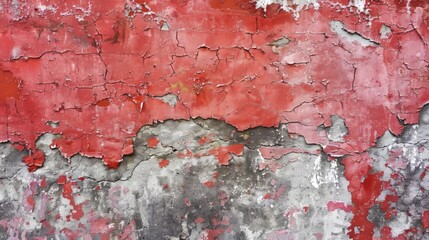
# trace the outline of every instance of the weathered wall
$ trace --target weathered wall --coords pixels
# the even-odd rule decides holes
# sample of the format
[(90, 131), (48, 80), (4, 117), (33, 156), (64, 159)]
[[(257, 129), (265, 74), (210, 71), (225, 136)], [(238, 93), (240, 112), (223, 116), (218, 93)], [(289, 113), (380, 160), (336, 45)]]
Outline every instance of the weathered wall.
[(271, 239), (429, 239), (426, 231), (429, 227), (429, 174), (429, 105), (424, 107), (429, 101), (429, 3), (423, 0), (289, 0), (136, 1), (67, 0), (56, 4), (49, 1), (1, 0), (0, 6), (0, 131), (0, 239)]

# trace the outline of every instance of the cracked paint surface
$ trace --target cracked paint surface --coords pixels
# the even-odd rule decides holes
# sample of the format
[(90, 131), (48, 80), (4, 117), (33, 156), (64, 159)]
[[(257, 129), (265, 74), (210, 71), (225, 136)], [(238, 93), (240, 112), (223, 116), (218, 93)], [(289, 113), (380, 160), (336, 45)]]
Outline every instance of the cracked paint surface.
[[(213, 239), (217, 236), (227, 239), (300, 239), (304, 238), (329, 239), (335, 238), (372, 239), (407, 238), (413, 234), (422, 236), (429, 225), (429, 212), (423, 200), (426, 193), (425, 134), (427, 118), (422, 108), (429, 100), (428, 81), (429, 3), (421, 0), (396, 1), (341, 0), (333, 1), (316, 0), (200, 1), (99, 1), (37, 1), (5, 0), (0, 3), (0, 142), (4, 142), (2, 185), (9, 187), (11, 179), (18, 180), (19, 191), (3, 193), (4, 209), (14, 206), (15, 213), (2, 210), (0, 220), (6, 236), (59, 236), (71, 239), (93, 237), (126, 239), (130, 237), (156, 239), (163, 237)], [(175, 214), (152, 217), (155, 208), (176, 209)], [(213, 203), (197, 211), (192, 204), (196, 201)], [(30, 174), (12, 165), (21, 160), (27, 165)], [(164, 231), (156, 228), (154, 223), (167, 224)], [(257, 217), (264, 219), (260, 224), (247, 219)], [(19, 174), (9, 174), (9, 167)], [(301, 204), (300, 198), (312, 200)], [(382, 147), (380, 141), (391, 140)], [(32, 219), (25, 215), (32, 212)]]

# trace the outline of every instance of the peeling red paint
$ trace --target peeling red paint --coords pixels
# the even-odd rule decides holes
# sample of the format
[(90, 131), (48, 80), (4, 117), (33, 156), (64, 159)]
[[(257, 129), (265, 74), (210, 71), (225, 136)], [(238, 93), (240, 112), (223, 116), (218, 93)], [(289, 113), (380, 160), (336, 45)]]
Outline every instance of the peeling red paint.
[(234, 154), (238, 156), (242, 155), (244, 150), (244, 145), (242, 144), (233, 144), (235, 145), (225, 146), (221, 146), (210, 150), (209, 153), (217, 158), (220, 165), (227, 165), (229, 164), (229, 160), (232, 158), (231, 154)]
[[(415, 1), (409, 6), (396, 2), (387, 1), (382, 4), (366, 4), (372, 17), (370, 26), (353, 12), (331, 11), (329, 2), (321, 1), (318, 11), (312, 9), (300, 11), (300, 20), (294, 21), (290, 13), (278, 11), (278, 6), (270, 5), (265, 13), (254, 8), (255, 4), (249, 1), (214, 1), (188, 2), (184, 5), (173, 2), (152, 2), (143, 8), (151, 8), (155, 16), (163, 16), (161, 22), (145, 14), (132, 11), (125, 17), (123, 6), (112, 4), (111, 9), (95, 0), (91, 15), (99, 17), (94, 21), (88, 21), (90, 17), (77, 14), (70, 16), (60, 14), (68, 11), (68, 1), (56, 5), (56, 11), (47, 13), (37, 12), (37, 2), (28, 2), (28, 18), (26, 22), (10, 21), (14, 16), (5, 5), (6, 11), (1, 20), (7, 28), (2, 27), (2, 56), (1, 81), (1, 111), (3, 115), (0, 124), (3, 130), (0, 141), (23, 142), (34, 152), (36, 139), (42, 133), (51, 131), (63, 135), (53, 143), (67, 158), (79, 153), (91, 157), (101, 157), (109, 167), (117, 167), (123, 156), (133, 152), (129, 149), (123, 151), (126, 139), (133, 137), (142, 125), (170, 119), (197, 117), (222, 119), (242, 130), (258, 126), (275, 126), (282, 122), (288, 123), (289, 132), (304, 136), (309, 143), (323, 144), (328, 154), (339, 155), (361, 152), (374, 145), (376, 139), (388, 129), (397, 135), (403, 128), (398, 119), (406, 123), (417, 123), (418, 109), (429, 100), (429, 95), (425, 86), (428, 33), (424, 1)], [(333, 113), (345, 119), (349, 131), (344, 143), (330, 142), (324, 133), (317, 132), (317, 127), (327, 122)], [(355, 31), (377, 42), (377, 46), (363, 47), (353, 42), (349, 42), (331, 31), (329, 25), (331, 20), (342, 21), (349, 31)], [(155, 97), (171, 93), (180, 98), (174, 107)], [(394, 33), (385, 39), (378, 34), (383, 23), (390, 26)], [(274, 48), (271, 42), (285, 35), (290, 41), (288, 45)], [(42, 158), (36, 160), (26, 159), (31, 171), (41, 166)], [(53, 129), (44, 123), (53, 120), (60, 122), (59, 128)], [(187, 25), (190, 19), (202, 23), (194, 28)], [(160, 28), (164, 23), (168, 23), (169, 30)], [(399, 11), (392, 11), (388, 6), (396, 6)], [(402, 84), (404, 78), (409, 79), (409, 84)], [(317, 23), (305, 19), (317, 18)], [(32, 31), (39, 33), (32, 36), (27, 33)], [(51, 63), (56, 66), (47, 72)], [(168, 4), (170, 13), (164, 12)], [(48, 41), (54, 36), (57, 41)], [(70, 34), (66, 29), (74, 29)], [(337, 71), (331, 71), (333, 65)]]
[[(372, 161), (366, 152), (386, 130), (396, 134), (402, 133), (405, 124), (418, 123), (418, 112), (423, 105), (429, 102), (428, 78), (429, 39), (427, 1), (365, 1), (365, 11), (332, 8), (337, 4), (346, 6), (350, 1), (319, 1), (319, 9), (312, 7), (301, 11), (299, 21), (273, 3), (265, 11), (255, 8), (255, 2), (234, 0), (186, 1), (135, 1), (143, 10), (124, 13), (124, 4), (114, 1), (108, 5), (98, 0), (90, 1), (93, 7), (89, 13), (77, 11), (67, 15), (75, 1), (67, 0), (55, 5), (57, 11), (39, 12), (39, 1), (27, 1), (23, 14), (18, 16), (10, 2), (3, 3), (0, 21), (0, 59), (0, 142), (13, 142), (19, 149), (27, 148), (30, 152), (23, 159), (30, 172), (42, 167), (46, 157), (35, 145), (41, 134), (50, 133), (60, 135), (52, 144), (66, 159), (78, 154), (101, 159), (109, 168), (116, 168), (126, 155), (134, 153), (133, 138), (142, 126), (171, 119), (210, 118), (223, 120), (242, 130), (260, 126), (270, 127), (285, 123), (291, 138), (302, 135), (307, 143), (322, 146), (323, 152), (331, 156), (346, 156), (343, 162), (353, 205), (331, 202), (327, 205), (328, 211), (340, 209), (354, 213), (348, 236), (355, 239), (372, 239), (374, 225), (368, 218), (369, 209), (377, 202), (390, 220), (395, 214), (391, 206), (399, 199), (392, 186), (382, 181), (380, 172), (372, 172)], [(213, 155), (220, 165), (228, 165), (233, 155), (243, 155), (244, 144), (226, 146), (210, 146), (208, 153), (197, 153), (187, 150), (176, 153), (181, 158), (187, 158)], [(73, 195), (74, 182), (61, 175), (56, 182), (62, 186), (62, 196), (70, 201), (73, 211), (68, 218), (79, 219), (83, 216), (82, 204), (76, 204)], [(330, 115), (343, 117), (348, 130), (343, 141), (333, 141), (324, 129), (332, 126)], [(267, 146), (259, 149), (264, 159), (278, 159), (289, 153), (321, 154), (302, 150)], [(373, 45), (363, 46), (331, 30), (332, 21), (340, 21), (345, 29), (371, 40)], [(394, 170), (405, 169), (409, 160), (402, 157), (402, 153), (392, 150), (387, 166)], [(259, 162), (259, 170), (267, 168), (273, 172), (283, 166), (274, 161)], [(286, 190), (278, 190), (266, 194), (263, 199), (278, 199)], [(160, 142), (156, 136), (147, 139), (147, 147), (156, 148)], [(176, 96), (178, 101), (171, 105), (160, 98), (169, 94)], [(393, 191), (380, 202), (376, 200), (383, 188)], [(207, 230), (210, 239), (223, 233), (223, 229)], [(391, 32), (387, 37), (379, 36), (383, 25), (389, 26)], [(210, 137), (204, 136), (197, 141), (201, 146), (212, 143)], [(277, 47), (275, 40), (287, 37), (289, 43)], [(25, 202), (34, 208), (35, 200), (29, 194)], [(381, 232), (387, 236), (391, 235), (391, 228), (386, 225)], [(69, 237), (76, 236), (66, 227), (62, 232)], [(209, 181), (202, 183), (207, 187), (214, 188), (216, 182)], [(168, 166), (168, 159), (159, 162), (160, 169)], [(422, 216), (423, 225), (427, 227), (426, 212)], [(107, 237), (97, 228), (93, 233)], [(39, 185), (46, 188), (46, 178)], [(57, 127), (50, 126), (49, 122), (59, 123)], [(103, 227), (109, 220), (100, 220)], [(395, 172), (390, 178), (399, 178)]]
[(374, 232), (374, 224), (367, 219), (369, 210), (376, 202), (377, 197), (379, 196), (382, 190), (382, 183), (380, 179), (382, 173), (380, 172), (370, 173), (372, 160), (367, 153), (365, 153), (358, 155), (348, 157), (342, 161), (345, 166), (345, 176), (349, 183), (348, 189), (352, 196), (353, 207), (352, 211), (354, 215), (349, 228), (349, 236), (353, 239), (372, 239)]
[(35, 150), (33, 153), (23, 158), (24, 163), (26, 163), (30, 172), (37, 170), (37, 168), (43, 166), (44, 160), (45, 162), (45, 157), (44, 153), (39, 150)]

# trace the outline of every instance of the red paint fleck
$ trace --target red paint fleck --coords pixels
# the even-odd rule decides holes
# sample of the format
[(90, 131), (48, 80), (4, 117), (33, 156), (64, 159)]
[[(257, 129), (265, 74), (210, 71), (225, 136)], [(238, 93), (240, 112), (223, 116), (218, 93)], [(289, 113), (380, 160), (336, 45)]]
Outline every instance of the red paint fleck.
[(205, 136), (202, 136), (198, 141), (199, 145), (204, 145), (210, 143), (212, 141), (209, 137)]
[(203, 223), (205, 221), (204, 218), (199, 217), (195, 219), (195, 223)]
[(352, 205), (349, 205), (343, 202), (333, 201), (329, 201), (326, 205), (328, 211), (333, 211), (339, 209), (340, 209), (346, 212), (351, 212), (352, 210)]
[(62, 175), (58, 177), (57, 183), (60, 185), (64, 185), (67, 181), (67, 177), (64, 175)]
[(46, 177), (45, 177), (41, 180), (40, 187), (42, 188), (46, 188), (47, 184), (46, 181)]
[(215, 240), (221, 238), (219, 237), (225, 233), (225, 229), (221, 228), (217, 228), (219, 229), (209, 229), (205, 230), (207, 231), (207, 240)]
[(285, 194), (286, 190), (285, 186), (281, 185), (277, 190), (275, 189), (273, 189), (272, 193), (266, 193), (263, 197), (263, 199), (271, 199), (277, 201), (281, 196)]
[(169, 164), (169, 160), (163, 159), (159, 162), (159, 167), (162, 168), (164, 168), (168, 166)]
[(189, 158), (193, 156), (193, 155), (192, 151), (191, 151), (187, 149), (183, 152), (180, 152), (177, 154), (178, 158), (182, 159), (187, 158)]
[(221, 146), (210, 150), (209, 153), (217, 158), (220, 165), (228, 165), (231, 158), (231, 154), (236, 154), (234, 155), (240, 156), (243, 154), (244, 146), (243, 144), (236, 144), (232, 145), (226, 146)]
[(215, 182), (211, 181), (207, 181), (203, 183), (203, 185), (209, 188), (214, 188), (215, 186)]
[(427, 229), (429, 229), (429, 211), (424, 211), (422, 215), (422, 219), (421, 217), (423, 227)]
[(27, 198), (27, 202), (31, 208), (31, 211), (33, 211), (35, 206), (35, 200), (33, 196), (28, 196)]
[[(71, 214), (65, 217), (70, 221), (70, 217), (76, 220), (78, 220), (82, 218), (84, 214), (83, 211), (83, 203), (77, 204), (76, 203), (73, 194), (73, 190), (72, 188), (74, 184), (75, 183), (65, 180), (64, 184), (63, 182), (66, 176), (60, 176), (59, 180), (59, 184), (62, 184), (63, 186), (62, 192), (62, 196), (70, 201), (70, 206), (72, 207)], [(60, 182), (60, 177), (61, 178), (61, 183)]]
[(160, 141), (155, 137), (152, 137), (148, 139), (147, 142), (147, 146), (151, 148), (156, 148), (156, 147)]
[(27, 156), (23, 158), (23, 162), (27, 164), (28, 168), (29, 171), (32, 172), (36, 170), (37, 170), (37, 168), (42, 166), (44, 162), (45, 158), (45, 157), (44, 153), (39, 150), (35, 150), (34, 152)]

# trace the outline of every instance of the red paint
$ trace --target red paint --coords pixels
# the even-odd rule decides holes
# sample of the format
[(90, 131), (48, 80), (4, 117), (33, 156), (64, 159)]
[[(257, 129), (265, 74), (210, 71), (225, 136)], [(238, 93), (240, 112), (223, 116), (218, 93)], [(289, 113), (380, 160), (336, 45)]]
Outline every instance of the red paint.
[(63, 185), (62, 192), (62, 196), (67, 199), (68, 199), (73, 209), (71, 210), (70, 215), (65, 216), (70, 222), (70, 217), (75, 220), (78, 220), (82, 218), (84, 214), (83, 211), (83, 203), (77, 204), (75, 201), (73, 194), (73, 189), (72, 189), (75, 184), (75, 183), (67, 181), (65, 177), (66, 176), (60, 176), (58, 180), (58, 184), (62, 184)]
[(169, 160), (163, 159), (159, 162), (159, 167), (162, 168), (164, 168), (168, 166), (169, 164)]
[(202, 136), (198, 141), (198, 142), (200, 145), (204, 145), (210, 143), (212, 141), (209, 137), (205, 136)]
[(45, 177), (41, 180), (40, 185), (41, 188), (46, 188), (47, 184), (46, 183), (46, 177)]
[(147, 142), (147, 146), (150, 148), (156, 148), (156, 147), (160, 141), (155, 137), (152, 137), (148, 139)]
[(96, 104), (97, 106), (104, 107), (108, 107), (110, 104), (110, 100), (108, 99), (101, 99), (103, 100), (99, 100)]
[(35, 200), (33, 196), (28, 196), (26, 200), (27, 200), (27, 202), (30, 206), (31, 207), (31, 211), (33, 211), (35, 206)]
[(233, 157), (229, 154), (234, 154), (238, 156), (242, 155), (244, 150), (244, 145), (242, 144), (236, 144), (232, 145), (226, 146), (221, 146), (210, 150), (209, 153), (217, 158), (220, 165), (227, 165), (229, 164), (229, 160)]
[(421, 218), (422, 224), (424, 228), (429, 229), (429, 211), (424, 211)]
[[(253, 1), (226, 0), (194, 1), (153, 1), (142, 7), (144, 13), (150, 12), (149, 7), (157, 14), (168, 16), (169, 31), (162, 31), (159, 18), (149, 18), (138, 12), (131, 22), (123, 12), (123, 5), (116, 1), (106, 5), (103, 1), (95, 0), (90, 14), (80, 21), (73, 16), (63, 16), (75, 3), (71, 0), (66, 0), (56, 5), (57, 11), (42, 15), (34, 12), (40, 1), (28, 1), (21, 20), (15, 20), (15, 13), (10, 1), (4, 2), (0, 40), (0, 142), (9, 141), (26, 147), (31, 152), (23, 160), (31, 172), (41, 167), (45, 159), (43, 153), (37, 149), (35, 143), (42, 133), (50, 132), (63, 136), (54, 140), (53, 147), (57, 147), (63, 156), (69, 158), (77, 154), (99, 158), (109, 167), (116, 168), (125, 155), (133, 153), (132, 139), (142, 126), (170, 119), (211, 118), (224, 120), (240, 130), (261, 126), (273, 127), (285, 122), (291, 137), (304, 136), (307, 143), (320, 144), (329, 156), (346, 155), (344, 163), (353, 203), (352, 211), (354, 215), (349, 236), (358, 239), (370, 239), (372, 235), (372, 224), (367, 218), (368, 211), (384, 186), (380, 179), (380, 173), (370, 173), (372, 160), (364, 153), (387, 130), (399, 135), (403, 128), (399, 121), (409, 124), (418, 122), (418, 112), (423, 105), (429, 102), (427, 61), (429, 40), (427, 1), (411, 1), (408, 10), (405, 1), (391, 1), (387, 3), (368, 4), (371, 25), (358, 14), (331, 7), (337, 3), (349, 4), (346, 0), (321, 1), (319, 10), (302, 10), (298, 21), (275, 5), (268, 6), (267, 12), (256, 10)], [(380, 43), (378, 47), (364, 47), (343, 38), (330, 30), (329, 23), (333, 20), (341, 20), (347, 28)], [(320, 131), (319, 126), (330, 126), (330, 115), (337, 115), (344, 119), (349, 131), (342, 142), (330, 142), (325, 131)], [(238, 145), (214, 147), (209, 153), (217, 158), (220, 165), (228, 165), (232, 154), (241, 155), (245, 147)], [(264, 158), (276, 159), (295, 150), (271, 149), (261, 149)], [(288, 36), (290, 43), (274, 52), (270, 43), (282, 36)], [(380, 204), (388, 218), (394, 214), (390, 209), (397, 196), (393, 195)], [(394, 155), (387, 164), (394, 169), (402, 169), (407, 160)], [(179, 99), (173, 107), (157, 97), (174, 93)], [(379, 32), (381, 24), (391, 26), (393, 33), (386, 39), (381, 39)], [(53, 33), (47, 30), (52, 22), (60, 22), (62, 26)], [(155, 137), (147, 140), (148, 147), (155, 148), (159, 142)], [(191, 158), (194, 154), (188, 150), (177, 154), (182, 158)], [(66, 189), (72, 188), (66, 178), (58, 181)], [(274, 171), (278, 166), (273, 163), (259, 166)], [(59, 128), (49, 127), (48, 121), (60, 122)], [(199, 144), (209, 144), (208, 140), (200, 139)], [(353, 227), (361, 228), (360, 233), (354, 232)]]
[[(412, 1), (409, 14), (404, 9), (403, 1), (389, 2), (389, 8), (383, 8), (384, 4), (370, 5), (371, 25), (350, 13), (332, 8), (331, 4), (346, 1), (320, 2), (319, 10), (302, 10), (298, 21), (275, 5), (270, 5), (265, 13), (249, 1), (230, 0), (226, 1), (216, 0), (197, 2), (150, 2), (143, 12), (151, 10), (168, 16), (169, 31), (162, 30), (157, 19), (145, 17), (141, 13), (133, 12), (132, 24), (124, 14), (122, 4), (106, 4), (99, 0), (94, 1), (90, 15), (79, 22), (75, 17), (60, 15), (74, 5), (73, 1), (67, 0), (56, 5), (57, 11), (42, 15), (36, 13), (39, 1), (26, 1), (25, 20), (7, 27), (2, 27), (0, 54), (2, 65), (0, 69), (0, 142), (23, 143), (29, 150), (36, 151), (35, 143), (40, 134), (51, 131), (62, 136), (53, 143), (67, 159), (76, 154), (100, 158), (110, 167), (117, 167), (125, 155), (133, 153), (128, 139), (134, 137), (141, 126), (168, 119), (211, 118), (224, 120), (240, 130), (258, 126), (278, 126), (279, 122), (288, 123), (289, 131), (305, 137), (307, 142), (326, 146), (324, 151), (334, 156), (366, 151), (387, 129), (398, 135), (403, 128), (397, 119), (416, 124), (420, 107), (429, 101), (429, 95), (424, 78), (428, 76), (424, 60), (428, 58), (427, 47), (429, 35), (425, 1)], [(343, 21), (346, 28), (380, 42), (380, 47), (362, 47), (339, 36), (330, 30), (329, 22), (333, 19)], [(345, 119), (349, 132), (343, 144), (329, 141), (324, 131), (319, 132), (317, 127), (329, 122), (330, 115), (338, 115)], [(282, 36), (288, 36), (290, 43), (274, 52), (269, 44)], [(3, 18), (5, 23), (14, 21), (14, 7), (7, 1)], [(52, 31), (38, 31), (48, 29), (50, 22), (60, 22), (67, 25), (56, 30), (57, 41), (52, 41)], [(174, 107), (156, 97), (172, 93), (180, 98)], [(380, 39), (379, 32), (381, 24), (391, 25), (393, 33), (386, 39)], [(43, 164), (43, 158), (25, 160), (32, 172)], [(46, 121), (59, 121), (61, 126), (53, 130)], [(221, 157), (221, 164), (227, 164), (227, 157)], [(198, 26), (190, 26), (188, 22), (199, 22)], [(71, 30), (74, 37), (67, 37)], [(98, 15), (96, 23), (91, 20)], [(382, 8), (381, 18), (378, 10)]]
[(351, 212), (352, 210), (352, 205), (345, 204), (344, 202), (330, 201), (326, 204), (328, 211), (333, 211), (339, 209), (340, 209), (346, 212)]
[(310, 207), (306, 206), (304, 208), (303, 206), (303, 210), (306, 214), (310, 209)]
[[(382, 190), (382, 183), (380, 179), (383, 173), (381, 172), (370, 173), (372, 160), (366, 152), (362, 154), (348, 157), (343, 160), (343, 163), (345, 167), (345, 176), (349, 183), (348, 189), (352, 196), (352, 200), (353, 204), (352, 211), (354, 215), (349, 228), (349, 237), (353, 239), (372, 239), (374, 232), (374, 225), (368, 218), (369, 209), (376, 203), (376, 199), (380, 194)], [(359, 232), (355, 231), (355, 227), (359, 229)]]
[(27, 164), (28, 168), (29, 171), (32, 172), (36, 170), (38, 169), (36, 168), (43, 166), (43, 165), (45, 159), (45, 157), (44, 153), (39, 150), (35, 150), (34, 152), (27, 156), (26, 155), (23, 159), (23, 162)]
[(207, 181), (203, 183), (203, 185), (209, 188), (214, 188), (215, 186), (215, 182), (211, 181)]
[(109, 224), (111, 220), (108, 218), (101, 218), (91, 221), (90, 231), (89, 229), (89, 231), (91, 234), (96, 236), (96, 235), (100, 236), (101, 240), (108, 240), (110, 239), (110, 235), (114, 230), (114, 228), (109, 227)]
[(285, 194), (286, 190), (285, 186), (281, 185), (278, 189), (273, 189), (272, 193), (268, 193), (263, 196), (263, 199), (271, 199), (277, 201), (281, 196)]
[(4, 70), (0, 64), (0, 103), (2, 103), (8, 99), (9, 98), (13, 98), (17, 99), (19, 96), (19, 82), (15, 77), (14, 79), (13, 72)]
[(270, 193), (266, 193), (263, 197), (263, 199), (271, 199), (271, 194)]
[(388, 226), (384, 226), (382, 227), (380, 232), (382, 237), (381, 239), (385, 240), (389, 240), (393, 238), (392, 237), (391, 228)]
[(67, 177), (64, 175), (62, 175), (58, 177), (57, 183), (60, 185), (64, 185), (67, 181)]
[(187, 149), (184, 151), (180, 152), (177, 154), (178, 158), (184, 159), (185, 158), (189, 158), (193, 156), (193, 155), (192, 151), (191, 151)]

